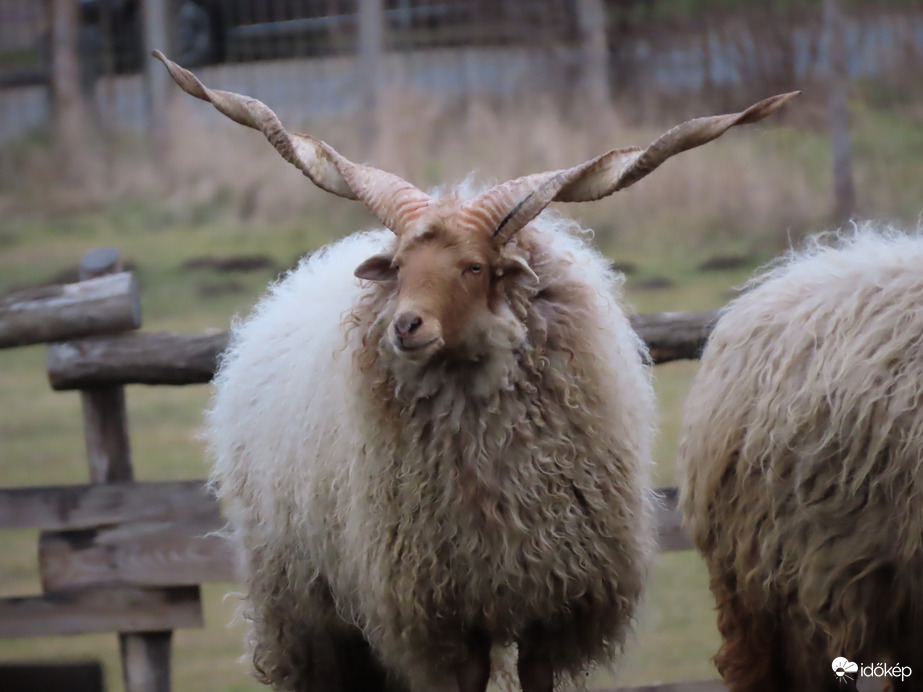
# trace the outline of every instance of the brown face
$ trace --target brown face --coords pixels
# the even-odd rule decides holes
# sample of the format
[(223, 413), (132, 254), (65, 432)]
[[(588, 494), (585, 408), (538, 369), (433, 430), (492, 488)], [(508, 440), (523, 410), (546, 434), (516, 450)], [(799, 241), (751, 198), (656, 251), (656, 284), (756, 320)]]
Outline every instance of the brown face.
[(396, 281), (396, 299), (393, 318), (388, 330), (388, 338), (396, 353), (413, 360), (424, 361), (439, 352), (454, 353), (464, 356), (476, 351), (485, 334), (499, 317), (491, 310), (491, 294), (493, 286), (498, 279), (499, 252), (489, 232), (477, 232), (453, 223), (451, 218), (423, 225), (416, 231), (408, 231), (400, 236), (393, 255), (377, 255), (362, 263), (355, 271), (357, 277), (377, 281)]

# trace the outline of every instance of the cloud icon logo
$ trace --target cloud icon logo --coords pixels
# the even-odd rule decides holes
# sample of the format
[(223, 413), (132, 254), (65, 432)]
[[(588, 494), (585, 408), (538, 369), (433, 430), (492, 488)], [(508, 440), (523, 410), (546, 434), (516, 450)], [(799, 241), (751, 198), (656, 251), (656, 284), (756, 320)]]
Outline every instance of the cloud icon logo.
[(844, 657), (837, 657), (832, 662), (832, 668), (838, 679), (851, 678), (847, 673), (857, 673), (859, 669), (858, 664), (850, 661)]

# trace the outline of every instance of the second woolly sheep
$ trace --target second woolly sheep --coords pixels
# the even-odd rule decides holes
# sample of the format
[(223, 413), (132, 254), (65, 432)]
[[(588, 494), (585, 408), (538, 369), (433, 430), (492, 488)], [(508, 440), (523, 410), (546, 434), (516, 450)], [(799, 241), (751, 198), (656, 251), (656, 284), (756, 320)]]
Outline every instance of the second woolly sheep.
[(823, 236), (764, 272), (722, 315), (706, 348), (685, 409), (678, 459), (684, 484), (680, 503), (697, 549), (705, 556), (718, 609), (718, 626), (724, 641), (714, 661), (732, 692), (784, 692), (836, 690), (858, 675), (857, 665), (834, 669), (833, 660), (845, 657), (850, 662), (889, 662), (913, 671), (914, 677), (892, 680), (895, 690), (923, 689), (923, 341), (923, 237), (865, 223), (849, 235)]

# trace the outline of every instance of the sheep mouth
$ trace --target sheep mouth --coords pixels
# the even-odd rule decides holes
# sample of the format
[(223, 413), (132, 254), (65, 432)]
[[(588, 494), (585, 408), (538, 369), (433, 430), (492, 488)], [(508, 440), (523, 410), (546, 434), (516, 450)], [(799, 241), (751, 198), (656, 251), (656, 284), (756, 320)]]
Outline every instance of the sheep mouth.
[(417, 357), (424, 356), (436, 351), (441, 347), (443, 340), (440, 336), (434, 336), (431, 339), (419, 342), (402, 342), (398, 339), (392, 339), (392, 344), (397, 354), (409, 357)]

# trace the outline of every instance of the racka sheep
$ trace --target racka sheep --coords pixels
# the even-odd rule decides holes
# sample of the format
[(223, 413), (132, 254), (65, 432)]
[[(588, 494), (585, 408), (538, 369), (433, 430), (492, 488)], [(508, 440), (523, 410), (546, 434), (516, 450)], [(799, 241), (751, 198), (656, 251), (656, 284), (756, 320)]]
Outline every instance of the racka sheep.
[(681, 503), (688, 527), (709, 568), (723, 643), (714, 661), (732, 692), (810, 692), (843, 689), (843, 682), (860, 674), (859, 665), (832, 670), (834, 659), (860, 664), (887, 661), (903, 670), (892, 682), (898, 690), (923, 690), (923, 309), (923, 237), (864, 224), (849, 235), (818, 237), (804, 252), (795, 252), (753, 281), (750, 290), (730, 304), (715, 326), (688, 398), (682, 428), (679, 456), (683, 479)]
[(601, 256), (585, 245), (575, 224), (541, 212), (552, 200), (591, 201), (634, 183), (672, 155), (711, 140), (735, 125), (759, 120), (791, 97), (771, 98), (739, 114), (705, 118), (676, 127), (648, 148), (616, 150), (575, 167), (521, 178), (468, 197), (461, 190), (432, 197), (392, 174), (350, 162), (318, 139), (288, 133), (267, 106), (251, 98), (207, 89), (190, 73), (157, 54), (180, 86), (236, 121), (262, 131), (284, 157), (325, 190), (364, 202), (388, 230), (353, 235), (304, 260), (236, 329), (220, 369), (207, 429), (216, 461), (213, 478), (228, 511), (234, 540), (242, 548), (254, 663), (261, 679), (281, 690), (457, 689), (461, 692), (484, 692), (491, 674), (490, 649), (517, 645), (519, 681), (526, 692), (544, 692), (610, 658), (623, 646), (654, 548), (649, 479), (653, 401), (641, 343), (620, 308), (616, 280)]

